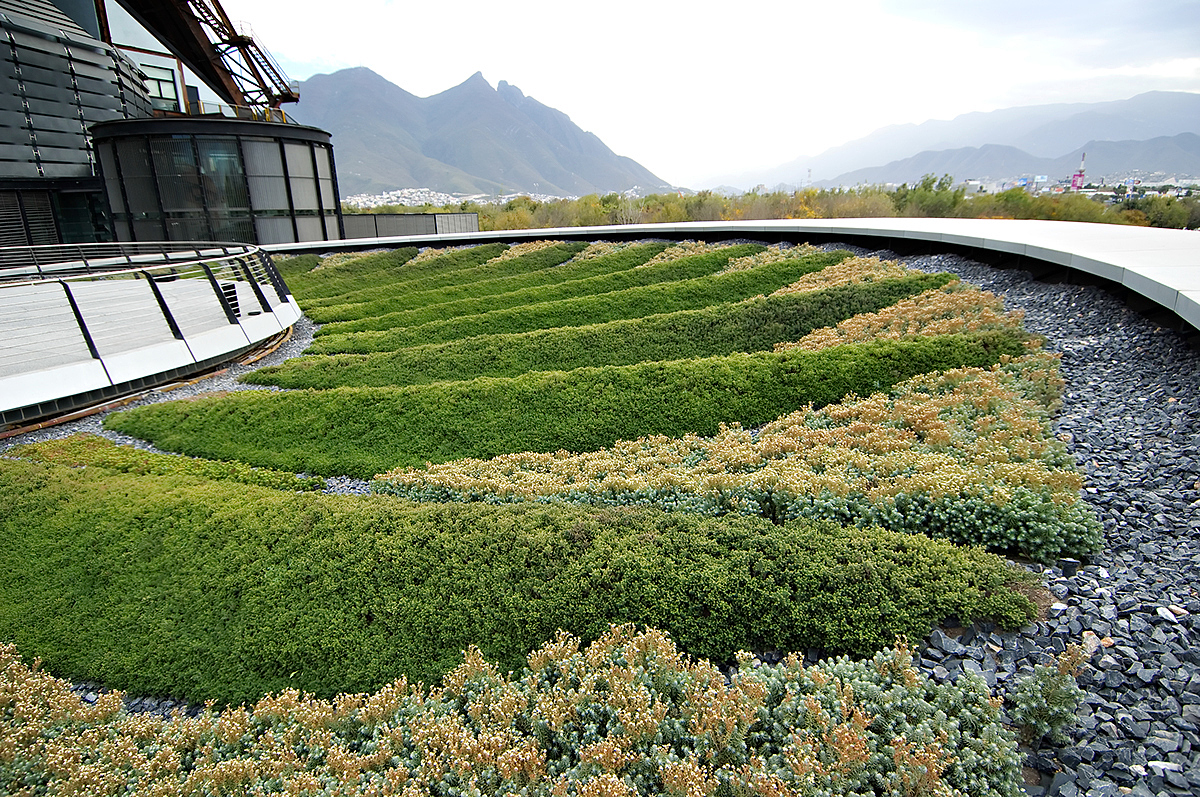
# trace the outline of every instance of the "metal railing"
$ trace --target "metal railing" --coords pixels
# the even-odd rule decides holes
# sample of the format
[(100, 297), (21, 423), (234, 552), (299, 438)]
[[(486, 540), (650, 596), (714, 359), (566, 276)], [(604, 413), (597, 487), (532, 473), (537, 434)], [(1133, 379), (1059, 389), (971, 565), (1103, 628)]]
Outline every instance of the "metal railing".
[(158, 242), (137, 243), (98, 243), (0, 247), (0, 283), (65, 277), (83, 274), (101, 274), (171, 262), (221, 257), (252, 255), (261, 258), (267, 257), (257, 246), (237, 243)]
[(238, 106), (215, 102), (195, 100), (187, 103), (188, 115), (218, 115), (226, 117), (247, 120), (288, 124), (299, 124), (281, 109), (262, 106)]
[(106, 397), (205, 367), (283, 331), (299, 317), (299, 311), (268, 254), (247, 243), (191, 243), (93, 244), (0, 248), (0, 420), (35, 418), (47, 403), (60, 408), (64, 397), (99, 395)]

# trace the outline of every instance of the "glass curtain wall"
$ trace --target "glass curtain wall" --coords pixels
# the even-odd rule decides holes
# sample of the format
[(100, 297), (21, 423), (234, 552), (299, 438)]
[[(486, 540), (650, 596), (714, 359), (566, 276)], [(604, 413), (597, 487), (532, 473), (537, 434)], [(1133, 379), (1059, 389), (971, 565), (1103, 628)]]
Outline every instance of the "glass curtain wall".
[(96, 136), (96, 144), (119, 240), (210, 240), (268, 244), (341, 238), (331, 146), (318, 141), (299, 141), (261, 136), (187, 134), (177, 135)]

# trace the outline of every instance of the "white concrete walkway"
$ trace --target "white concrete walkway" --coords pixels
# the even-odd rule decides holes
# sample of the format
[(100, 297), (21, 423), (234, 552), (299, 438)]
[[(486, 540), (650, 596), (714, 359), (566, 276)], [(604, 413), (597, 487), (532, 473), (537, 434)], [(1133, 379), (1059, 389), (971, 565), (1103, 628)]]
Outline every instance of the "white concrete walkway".
[(287, 329), (302, 315), (291, 295), (277, 288), (254, 247), (239, 247), (240, 253), (182, 262), (166, 256), (135, 270), (126, 264), (107, 272), (22, 282), (0, 282), (0, 422), (0, 427), (132, 391), (211, 366)]

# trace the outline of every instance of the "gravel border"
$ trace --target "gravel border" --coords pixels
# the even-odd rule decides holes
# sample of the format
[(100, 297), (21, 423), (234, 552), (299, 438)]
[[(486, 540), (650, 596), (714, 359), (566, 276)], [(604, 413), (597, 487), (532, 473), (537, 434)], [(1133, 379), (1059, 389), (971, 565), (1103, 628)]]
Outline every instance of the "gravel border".
[(1024, 310), (1027, 330), (1047, 336), (1047, 349), (1061, 353), (1066, 389), (1054, 429), (1087, 474), (1084, 496), (1104, 524), (1106, 548), (1071, 577), (1056, 568), (1040, 568), (1055, 599), (1047, 620), (1008, 635), (978, 625), (955, 638), (937, 630), (923, 643), (919, 666), (939, 680), (952, 680), (965, 670), (982, 675), (992, 686), (1009, 687), (1039, 664), (1050, 664), (1069, 642), (1079, 643), (1089, 631), (1100, 644), (1078, 680), (1086, 695), (1068, 740), (1028, 751), (1026, 774), (1029, 794), (1098, 797), (1200, 794), (1200, 652), (1196, 631), (1200, 600), (1200, 354), (1180, 333), (1162, 328), (1101, 287), (1038, 282), (1026, 271), (996, 269), (957, 255), (895, 256), (893, 252), (841, 247), (902, 262), (923, 271), (948, 271), (1005, 298), (1006, 308)]

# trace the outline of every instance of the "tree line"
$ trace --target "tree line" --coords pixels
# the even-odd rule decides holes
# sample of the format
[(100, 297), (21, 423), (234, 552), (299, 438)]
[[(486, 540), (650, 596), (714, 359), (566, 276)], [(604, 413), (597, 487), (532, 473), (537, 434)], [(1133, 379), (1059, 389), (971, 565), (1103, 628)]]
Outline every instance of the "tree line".
[(831, 189), (807, 188), (794, 191), (754, 191), (733, 197), (707, 191), (686, 195), (675, 193), (631, 197), (616, 193), (541, 201), (522, 195), (503, 203), (464, 202), (440, 206), (428, 204), (417, 206), (390, 205), (365, 210), (343, 206), (343, 213), (477, 213), (481, 231), (577, 226), (702, 221), (874, 217), (981, 218), (1036, 219), (1094, 222), (1191, 229), (1200, 229), (1200, 195), (1189, 189), (1184, 196), (1126, 194), (1116, 203), (1078, 193), (1033, 195), (1018, 187), (993, 194), (968, 195), (964, 187), (954, 187), (950, 174), (939, 179), (931, 174), (916, 183), (892, 189), (876, 186)]

